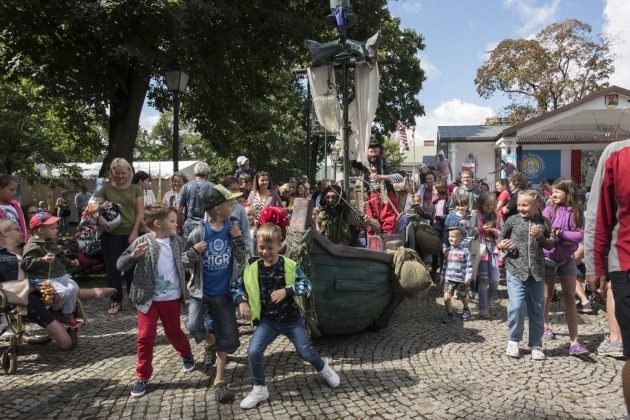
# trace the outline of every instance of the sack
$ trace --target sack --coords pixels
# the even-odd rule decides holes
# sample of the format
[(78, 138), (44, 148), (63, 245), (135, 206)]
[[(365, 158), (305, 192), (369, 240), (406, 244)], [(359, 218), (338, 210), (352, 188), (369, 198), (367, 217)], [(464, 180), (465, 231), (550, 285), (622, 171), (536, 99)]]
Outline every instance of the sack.
[(416, 248), (421, 255), (437, 255), (441, 254), (443, 246), (439, 232), (428, 224), (424, 223), (415, 223), (415, 230)]
[(397, 285), (400, 292), (406, 295), (415, 295), (421, 293), (433, 284), (429, 270), (422, 261), (416, 251), (408, 248), (400, 247), (396, 252), (393, 259), (394, 272), (398, 281)]
[(14, 280), (10, 281), (0, 282), (0, 289), (5, 295), (7, 299), (8, 303), (16, 305), (25, 306), (28, 304), (28, 297), (30, 290), (30, 285), (28, 279), (24, 279), (22, 280)]

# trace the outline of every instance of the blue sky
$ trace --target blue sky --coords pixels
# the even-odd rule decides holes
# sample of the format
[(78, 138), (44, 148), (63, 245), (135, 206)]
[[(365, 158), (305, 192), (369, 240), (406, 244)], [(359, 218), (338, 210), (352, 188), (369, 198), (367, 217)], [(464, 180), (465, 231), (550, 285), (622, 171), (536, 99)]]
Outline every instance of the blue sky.
[[(630, 20), (630, 0), (389, 0), (389, 8), (392, 15), (401, 18), (401, 26), (413, 28), (425, 37), (426, 48), (420, 55), (422, 68), (426, 71), (427, 78), (418, 96), (425, 108), (426, 116), (417, 119), (417, 137), (422, 138), (434, 138), (438, 125), (465, 124), (482, 124), (486, 117), (494, 115), (508, 103), (507, 98), (500, 94), (486, 100), (477, 95), (474, 82), (477, 68), (483, 64), (486, 51), (490, 50), (500, 41), (507, 38), (530, 37), (548, 24), (571, 18), (577, 18), (592, 25), (594, 33), (614, 37), (613, 52), (616, 56), (616, 72), (611, 79), (613, 83), (630, 89), (630, 31), (627, 27)], [(149, 129), (159, 118), (156, 111), (145, 106), (141, 118), (141, 126)]]

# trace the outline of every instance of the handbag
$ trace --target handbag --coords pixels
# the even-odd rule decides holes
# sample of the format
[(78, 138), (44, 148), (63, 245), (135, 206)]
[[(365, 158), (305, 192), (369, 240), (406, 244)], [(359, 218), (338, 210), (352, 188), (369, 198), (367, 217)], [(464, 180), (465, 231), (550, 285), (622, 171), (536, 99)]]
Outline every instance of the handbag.
[(28, 279), (23, 279), (21, 280), (14, 280), (10, 281), (0, 282), (0, 291), (3, 292), (7, 299), (8, 303), (16, 305), (25, 306), (28, 304), (28, 296), (30, 292), (30, 285)]

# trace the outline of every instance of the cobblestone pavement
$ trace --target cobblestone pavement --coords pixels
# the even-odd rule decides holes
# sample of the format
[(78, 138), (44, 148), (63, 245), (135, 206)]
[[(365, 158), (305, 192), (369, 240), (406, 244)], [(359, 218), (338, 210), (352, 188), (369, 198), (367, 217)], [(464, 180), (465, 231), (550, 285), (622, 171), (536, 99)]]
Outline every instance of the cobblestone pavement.
[[(445, 311), (435, 289), (426, 297), (403, 302), (386, 330), (347, 337), (336, 337), (317, 340), (315, 346), (341, 376), (342, 383), (338, 389), (329, 389), (311, 367), (299, 359), (286, 338), (278, 339), (266, 352), (266, 371), (271, 400), (246, 413), (237, 404), (250, 389), (248, 368), (245, 355), (251, 329), (242, 325), (242, 346), (229, 360), (227, 379), (236, 396), (235, 404), (217, 406), (210, 383), (213, 371), (199, 366), (191, 373), (182, 373), (179, 359), (162, 334), (157, 340), (154, 360), (155, 370), (148, 394), (138, 400), (129, 396), (130, 388), (134, 380), (135, 358), (135, 316), (127, 306), (120, 317), (105, 316), (106, 302), (85, 302), (91, 322), (80, 330), (78, 347), (65, 353), (51, 344), (21, 346), (17, 374), (0, 378), (0, 418), (297, 418), (423, 418), (434, 419), (471, 418), (590, 418), (597, 419), (622, 418), (624, 413), (620, 381), (622, 361), (593, 355), (584, 360), (568, 355), (567, 332), (562, 313), (554, 312), (553, 321), (559, 340), (545, 343), (548, 359), (542, 362), (532, 361), (527, 350), (519, 360), (504, 355), (506, 340), (505, 308), (507, 303), (505, 287), (499, 289), (499, 320), (474, 319), (463, 324), (460, 319), (448, 327), (439, 323)], [(587, 347), (594, 353), (607, 328), (604, 313), (600, 310), (596, 315), (580, 315), (580, 333)], [(198, 361), (203, 358), (203, 346), (193, 346)], [(454, 308), (462, 310), (458, 301)]]

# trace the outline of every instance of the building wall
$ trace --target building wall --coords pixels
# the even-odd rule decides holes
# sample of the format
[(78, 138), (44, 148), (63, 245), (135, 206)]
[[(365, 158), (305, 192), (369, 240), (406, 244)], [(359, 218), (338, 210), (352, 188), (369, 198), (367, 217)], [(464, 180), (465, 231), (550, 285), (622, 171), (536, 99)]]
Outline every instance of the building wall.
[(481, 179), (485, 178), (490, 180), (494, 180), (494, 175), (489, 173), (495, 170), (495, 142), (482, 142), (472, 143), (458, 142), (449, 144), (448, 148), (449, 152), (446, 157), (450, 160), (452, 157), (451, 150), (453, 150), (453, 144), (454, 144), (457, 150), (455, 161), (451, 161), (453, 175), (457, 178), (461, 169), (461, 165), (470, 152), (477, 158), (479, 166), (476, 171), (476, 178)]

